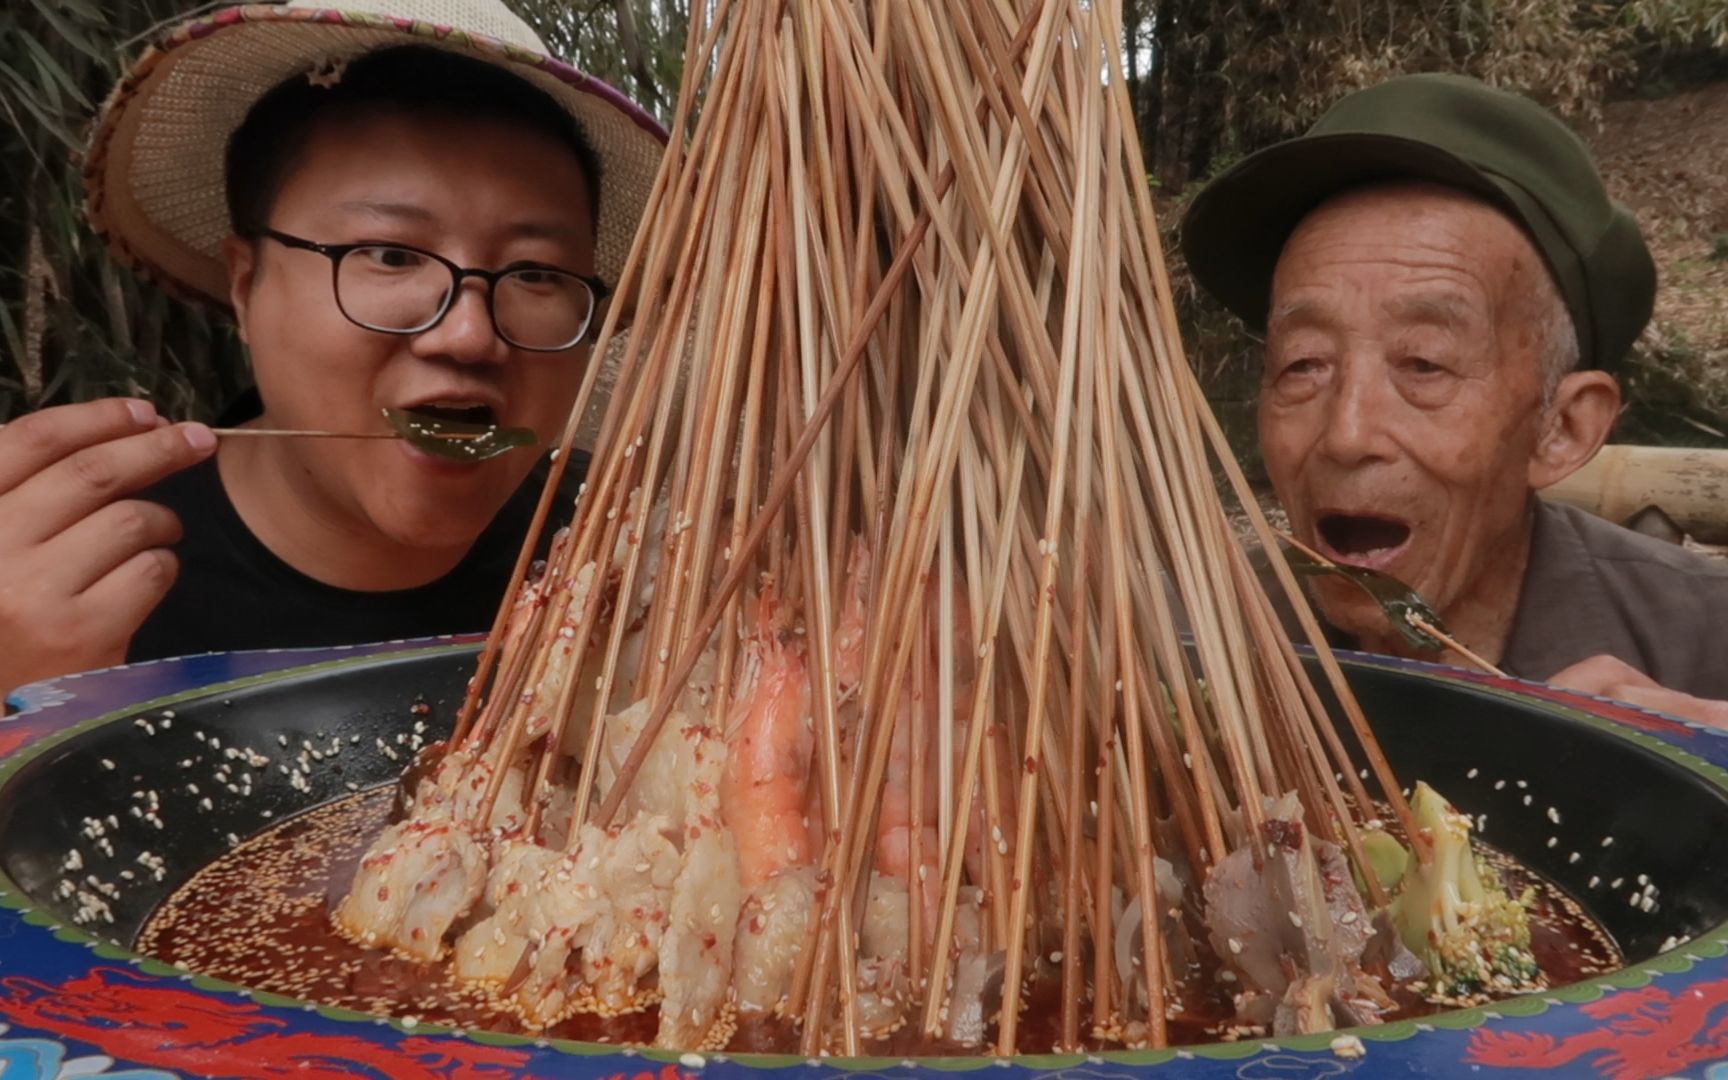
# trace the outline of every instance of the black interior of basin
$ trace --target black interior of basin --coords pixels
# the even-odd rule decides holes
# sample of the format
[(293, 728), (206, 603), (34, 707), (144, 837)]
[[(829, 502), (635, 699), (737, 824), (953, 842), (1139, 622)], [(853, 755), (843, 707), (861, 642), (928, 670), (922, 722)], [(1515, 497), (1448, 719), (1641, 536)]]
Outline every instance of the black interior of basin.
[[(204, 697), (116, 721), (66, 740), (27, 764), (0, 788), (0, 867), (38, 906), (97, 935), (128, 945), (157, 903), (232, 844), (295, 813), (398, 776), (417, 740), (429, 741), (448, 732), (473, 663), (473, 648), (363, 662)], [(1633, 961), (1650, 957), (1672, 938), (1692, 937), (1728, 918), (1728, 893), (1716, 886), (1728, 870), (1728, 794), (1669, 759), (1602, 730), (1555, 715), (1539, 705), (1397, 670), (1346, 664), (1350, 680), (1401, 780), (1426, 779), (1466, 813), (1486, 816), (1485, 838), (1567, 888), (1608, 929)], [(252, 776), (249, 796), (229, 790), (243, 772)]]
[[(0, 868), (40, 907), (91, 933), (129, 946), (156, 905), (230, 846), (294, 814), (399, 776), (417, 740), (430, 741), (449, 733), (474, 661), (474, 649), (366, 661), (187, 700), (168, 708), (138, 712), (66, 740), (26, 764), (0, 788)], [(91, 913), (81, 893), (104, 902), (108, 914)], [(148, 817), (153, 793), (159, 827)], [(105, 894), (90, 878), (114, 890)]]

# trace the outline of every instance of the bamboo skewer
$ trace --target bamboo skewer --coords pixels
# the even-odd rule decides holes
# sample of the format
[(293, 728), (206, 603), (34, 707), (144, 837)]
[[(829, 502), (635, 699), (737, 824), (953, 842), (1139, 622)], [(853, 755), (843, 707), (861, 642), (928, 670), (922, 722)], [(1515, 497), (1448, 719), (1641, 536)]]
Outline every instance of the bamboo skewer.
[[(1458, 641), (1447, 632), (1416, 612), (1412, 611), (1404, 613), (1404, 618), (1413, 627), (1437, 641), (1446, 648), (1456, 653), (1480, 670), (1504, 678), (1510, 677), (1505, 672)], [(1273, 530), (1274, 535), (1289, 544), (1311, 560), (1325, 567), (1336, 567), (1336, 563), (1283, 530)], [(1389, 620), (1394, 617), (1388, 612)]]
[[(621, 290), (651, 319), (628, 341), (574, 522), (557, 539), (534, 600), (517, 610), (524, 560), (464, 705), (460, 743), (487, 761), (481, 804), (489, 814), (513, 761), (541, 788), (576, 773), (565, 846), (586, 826), (623, 827), (664, 730), (722, 732), (749, 679), (750, 639), (774, 636), (799, 659), (810, 689), (803, 804), (816, 823), (815, 902), (781, 1005), (807, 1055), (863, 1050), (867, 920), (892, 880), (908, 904), (893, 992), (927, 1035), (941, 1036), (960, 978), (991, 952), (1005, 956), (996, 1051), (1024, 1050), (1018, 1006), (1029, 983), (1060, 967), (1062, 1047), (1103, 1031), (1158, 1047), (1184, 973), (1172, 970), (1162, 859), (1187, 862), (1197, 881), (1244, 843), (1258, 864), (1268, 801), (1294, 790), (1316, 839), (1336, 838), (1360, 865), (1359, 821), (1373, 812), (1343, 736), (1354, 735), (1400, 814), (1392, 778), (1326, 652), (1321, 671), (1345, 701), (1348, 728), (1336, 725), (1232, 538), (1211, 469), (1221, 467), (1243, 494), (1183, 357), (1117, 58), (1113, 0), (965, 0), (954, 5), (732, 0), (693, 26), (674, 144), (655, 183), (653, 239), (638, 238)], [(531, 836), (558, 834), (537, 805), (527, 814)], [(1126, 906), (1142, 912), (1137, 945), (1124, 940)], [(626, 701), (640, 707), (626, 739), (616, 719)]]
[(1448, 649), (1459, 654), (1479, 669), (1502, 678), (1509, 678), (1508, 673), (1488, 661), (1418, 614), (1410, 613), (1405, 616), (1410, 624), (1424, 633), (1438, 640)]
[[(210, 428), (212, 433), (222, 438), (251, 437), (365, 439), (402, 439), (401, 434), (394, 432), (339, 432), (315, 430), (241, 428)], [(446, 437), (454, 439), (469, 439), (479, 437), (470, 435), (451, 435)]]

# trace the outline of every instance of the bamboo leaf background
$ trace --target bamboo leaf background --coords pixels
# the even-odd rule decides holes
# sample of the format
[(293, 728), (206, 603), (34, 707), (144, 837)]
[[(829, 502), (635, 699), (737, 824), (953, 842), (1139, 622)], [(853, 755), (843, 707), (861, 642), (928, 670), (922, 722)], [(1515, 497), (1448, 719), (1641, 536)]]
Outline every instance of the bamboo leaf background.
[[(1587, 124), (1611, 91), (1654, 81), (1728, 77), (1728, 5), (1719, 0), (1340, 0), (1330, 3), (1269, 3), (1262, 0), (1126, 0), (1123, 52), (1148, 158), (1147, 173), (1171, 219), (1195, 183), (1260, 145), (1300, 130), (1342, 92), (1409, 70), (1460, 70), (1524, 91)], [(78, 171), (82, 147), (97, 105), (155, 28), (212, 5), (176, 0), (9, 0), (0, 7), (0, 421), (48, 405), (117, 394), (148, 395), (168, 416), (208, 418), (249, 382), (243, 352), (224, 318), (168, 299), (110, 262), (83, 222)], [(679, 80), (691, 4), (713, 0), (508, 0), (557, 53), (625, 91), (664, 118)], [(1248, 347), (1239, 330), (1191, 293), (1184, 297), (1196, 361), (1228, 398)]]

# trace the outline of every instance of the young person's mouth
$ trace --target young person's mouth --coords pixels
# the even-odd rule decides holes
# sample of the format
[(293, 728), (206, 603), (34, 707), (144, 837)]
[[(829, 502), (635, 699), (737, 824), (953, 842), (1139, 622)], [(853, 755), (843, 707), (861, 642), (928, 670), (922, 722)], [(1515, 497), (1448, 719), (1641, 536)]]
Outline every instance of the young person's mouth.
[[(451, 432), (450, 447), (463, 446), (457, 433), (498, 427), (502, 419), (500, 405), (486, 397), (459, 395), (436, 397), (401, 406), (397, 411), (407, 418), (408, 423), (428, 437), (442, 431)], [(408, 440), (400, 444), (410, 457), (423, 467), (438, 473), (464, 474), (493, 455), (478, 454), (469, 460), (455, 454), (437, 452)]]
[(497, 411), (492, 405), (484, 403), (453, 401), (431, 401), (407, 407), (401, 411), (434, 421), (451, 422), (484, 425), (497, 425)]
[(1409, 544), (1412, 532), (1408, 523), (1390, 516), (1336, 512), (1328, 512), (1320, 515), (1316, 522), (1318, 546), (1322, 554), (1337, 563), (1381, 570), (1394, 561)]

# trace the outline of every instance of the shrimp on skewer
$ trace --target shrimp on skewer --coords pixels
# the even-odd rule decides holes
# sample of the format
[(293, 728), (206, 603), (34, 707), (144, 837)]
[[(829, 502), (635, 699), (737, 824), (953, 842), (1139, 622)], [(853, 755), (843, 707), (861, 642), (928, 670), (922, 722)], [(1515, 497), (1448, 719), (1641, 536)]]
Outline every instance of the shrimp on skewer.
[(782, 641), (770, 625), (772, 599), (764, 598), (756, 632), (744, 649), (734, 707), (728, 721), (726, 767), (720, 790), (722, 814), (738, 835), (740, 879), (746, 890), (755, 888), (782, 869), (810, 864), (815, 854), (806, 823), (805, 802), (813, 761), (815, 739), (808, 672), (800, 651)]
[[(933, 679), (919, 689), (908, 687), (903, 691), (890, 746), (889, 758), (881, 793), (881, 806), (876, 837), (875, 864), (879, 873), (904, 881), (917, 880), (925, 935), (934, 935), (940, 901), (941, 877), (939, 870), (940, 844), (934, 816), (928, 817), (918, 826), (919, 866), (913, 867), (912, 783), (924, 784), (923, 806), (934, 807), (937, 799), (934, 771), (926, 768), (924, 776), (912, 777), (912, 710), (928, 708), (934, 712), (935, 688)], [(923, 755), (926, 762), (934, 760), (927, 747)], [(926, 725), (924, 734), (926, 741), (934, 725)]]
[[(938, 607), (933, 583), (928, 602), (927, 649), (912, 656), (895, 717), (876, 833), (876, 870), (904, 881), (917, 881), (922, 903), (922, 928), (928, 942), (934, 939), (940, 902), (939, 862), (942, 856), (938, 816), (941, 796), (937, 747), (945, 724), (962, 743), (975, 691), (976, 670), (964, 597), (955, 606), (955, 643), (954, 692), (951, 715), (942, 715)], [(985, 843), (996, 841), (987, 835), (982, 788), (974, 792), (965, 855), (967, 872), (975, 883), (985, 884)], [(923, 820), (918, 825), (919, 867), (913, 868), (913, 738), (916, 729), (922, 728), (922, 774), (915, 780), (922, 785)]]
[(819, 827), (813, 830), (809, 805), (815, 742), (809, 675), (801, 650), (781, 638), (773, 595), (765, 594), (757, 605), (756, 626), (741, 655), (734, 702), (726, 728), (726, 767), (720, 790), (720, 812), (736, 839), (738, 876), (745, 897), (737, 928), (734, 967), (739, 974), (738, 1005), (749, 1012), (775, 1008), (788, 992), (815, 893), (815, 863), (821, 838)]

